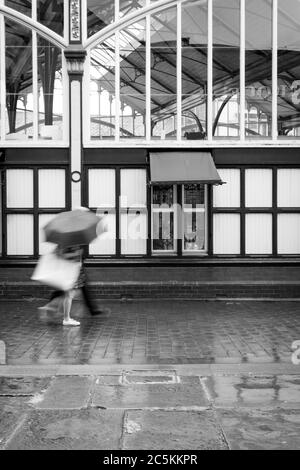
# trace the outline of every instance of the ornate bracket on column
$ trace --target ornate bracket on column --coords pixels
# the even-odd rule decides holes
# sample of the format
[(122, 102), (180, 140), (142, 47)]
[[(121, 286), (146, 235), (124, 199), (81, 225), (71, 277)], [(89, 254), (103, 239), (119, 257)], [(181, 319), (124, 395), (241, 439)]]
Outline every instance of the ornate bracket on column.
[(67, 69), (70, 76), (83, 76), (85, 58), (86, 56), (86, 52), (84, 49), (78, 48), (67, 48), (64, 53), (67, 63)]

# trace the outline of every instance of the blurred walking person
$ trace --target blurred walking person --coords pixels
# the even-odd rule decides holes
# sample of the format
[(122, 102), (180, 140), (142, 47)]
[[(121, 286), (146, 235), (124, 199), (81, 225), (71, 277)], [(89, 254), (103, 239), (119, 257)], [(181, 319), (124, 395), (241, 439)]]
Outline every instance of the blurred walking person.
[(84, 270), (83, 257), (83, 251), (82, 247), (87, 245), (93, 241), (99, 234), (97, 228), (100, 220), (93, 212), (86, 208), (81, 208), (70, 211), (61, 213), (54, 218), (44, 227), (45, 237), (46, 241), (56, 244), (57, 247), (53, 253), (40, 258), (39, 264), (32, 278), (39, 281), (52, 286), (57, 289), (52, 295), (48, 304), (40, 308), (53, 309), (53, 303), (56, 298), (63, 304), (64, 316), (63, 324), (66, 326), (79, 326), (81, 323), (75, 320), (70, 317), (70, 313), (73, 299), (77, 289), (81, 290), (84, 301), (90, 313), (94, 315), (102, 313), (102, 311), (97, 309), (90, 297), (86, 281), (86, 275)]
[[(78, 247), (75, 246), (61, 251), (61, 256), (68, 260), (72, 260), (80, 263), (80, 269), (79, 276), (73, 287), (72, 292), (69, 293), (69, 300), (65, 300), (66, 309), (64, 311), (68, 310), (68, 305), (72, 306), (72, 301), (76, 294), (76, 290), (80, 291), (82, 295), (82, 298), (90, 314), (94, 316), (101, 314), (106, 312), (98, 308), (92, 299), (90, 293), (87, 282), (87, 278), (84, 266), (83, 253), (83, 248), (78, 246)], [(57, 306), (55, 306), (55, 300), (59, 300), (59, 304), (63, 295), (65, 297), (65, 292), (61, 290), (55, 290), (51, 296), (48, 303), (39, 309), (52, 310), (57, 310)], [(67, 323), (67, 317), (66, 320)]]

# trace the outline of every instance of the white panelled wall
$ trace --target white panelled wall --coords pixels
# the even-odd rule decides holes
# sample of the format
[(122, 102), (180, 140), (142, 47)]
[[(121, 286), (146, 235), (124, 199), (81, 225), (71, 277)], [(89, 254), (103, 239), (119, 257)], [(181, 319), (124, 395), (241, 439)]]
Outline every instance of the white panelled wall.
[[(247, 255), (272, 255), (272, 224), (273, 218), (271, 214), (252, 213), (254, 214), (246, 214), (245, 227), (245, 251)], [(272, 169), (247, 169), (245, 172), (245, 206), (248, 208), (272, 208), (273, 203), (272, 182)]]
[[(34, 255), (34, 219), (33, 215), (18, 213), (20, 214), (7, 214), (7, 255)], [(33, 170), (25, 169), (13, 169), (7, 171), (6, 178), (6, 207), (9, 209), (13, 209), (18, 210), (23, 209), (32, 210), (34, 204), (33, 179)]]
[(40, 255), (45, 254), (51, 252), (54, 248), (55, 244), (51, 243), (45, 241), (45, 237), (43, 227), (55, 217), (55, 214), (40, 214), (39, 217), (39, 253)]
[(14, 170), (8, 170), (6, 179), (7, 191), (7, 199), (6, 204), (7, 208), (33, 208), (33, 171), (25, 169), (18, 169)]
[(138, 255), (145, 255), (147, 250), (147, 228), (148, 226), (146, 210), (147, 206), (147, 197), (146, 170), (142, 169), (122, 169), (120, 181), (121, 185), (121, 194), (120, 198), (121, 218), (120, 220), (121, 224), (121, 253), (125, 255), (129, 254)]
[[(195, 256), (209, 254), (217, 256), (300, 256), (300, 168), (260, 167), (253, 168), (242, 166), (239, 167), (218, 168), (221, 178), (226, 184), (213, 187), (213, 205), (211, 212), (207, 202), (195, 214), (204, 218), (206, 214), (213, 219), (206, 225), (212, 227), (212, 249), (209, 253), (209, 243), (191, 253)], [(99, 215), (98, 237), (90, 246), (89, 254), (93, 256), (147, 256), (147, 241), (151, 218), (148, 209), (147, 169), (143, 168), (88, 168), (88, 182), (87, 205)], [(35, 256), (46, 252), (52, 248), (51, 244), (46, 244), (43, 235), (43, 227), (55, 214), (67, 209), (66, 168), (45, 168), (29, 167), (27, 168), (9, 168), (5, 170), (6, 180), (5, 189), (2, 193), (4, 215), (0, 218), (7, 238), (2, 248), (3, 256)], [(174, 210), (174, 244), (166, 243), (167, 248), (160, 252), (152, 246), (152, 254), (157, 255), (164, 254), (177, 255), (178, 246), (176, 236), (178, 227), (175, 208), (170, 203), (165, 209), (152, 207), (152, 238), (158, 239), (163, 236), (158, 232), (161, 228), (159, 223), (153, 223), (156, 212), (166, 210), (163, 214), (162, 226), (167, 227), (170, 222), (170, 213)], [(183, 256), (189, 254), (183, 246)], [(173, 203), (177, 202), (175, 189)], [(201, 225), (200, 218), (196, 224)], [(203, 241), (207, 238), (204, 232)]]
[(20, 255), (18, 256), (27, 255), (34, 255), (34, 239), (33, 235), (34, 225), (34, 219), (33, 215), (25, 214), (9, 214), (7, 217), (7, 255)]
[(272, 214), (246, 214), (246, 254), (251, 255), (272, 255)]
[(226, 184), (219, 186), (214, 188), (214, 207), (218, 208), (222, 207), (231, 208), (235, 208), (240, 207), (240, 169), (218, 169), (218, 172), (222, 181), (224, 181)]
[(214, 214), (214, 239), (213, 237), (214, 245), (214, 254), (219, 255), (236, 255), (240, 254), (240, 214)]
[[(6, 215), (3, 219), (6, 226), (6, 256), (32, 256), (45, 253), (53, 248), (53, 244), (45, 243), (44, 237), (43, 228), (56, 214), (66, 209), (66, 170), (61, 168), (49, 169), (27, 168), (29, 169), (6, 169), (6, 205), (4, 208)], [(37, 235), (35, 235), (35, 227), (37, 227)]]
[[(88, 174), (89, 189), (88, 194), (89, 207), (95, 209), (101, 221), (98, 227), (98, 237), (90, 246), (90, 255), (112, 255), (116, 254), (116, 217), (119, 217), (120, 229), (121, 251), (121, 255), (145, 255), (147, 247), (147, 235), (148, 223), (146, 210), (147, 208), (147, 196), (146, 173), (146, 169), (120, 169), (120, 195), (116, 194), (116, 169), (89, 169)], [(119, 213), (117, 216), (117, 202), (119, 206)]]
[[(214, 188), (213, 207), (213, 254), (218, 255), (266, 256), (277, 255), (300, 255), (300, 169), (294, 168), (241, 168), (218, 169), (221, 179), (227, 183), (222, 186)], [(274, 245), (274, 232), (277, 239), (277, 253)], [(273, 187), (275, 174), (277, 178), (277, 188)], [(242, 223), (245, 228), (242, 232)], [(243, 184), (240, 183), (243, 177)]]
[(300, 214), (280, 214), (278, 217), (278, 254), (284, 255), (285, 254), (300, 254)]
[(88, 199), (90, 208), (94, 208), (101, 219), (101, 224), (98, 230), (99, 236), (90, 246), (89, 251), (91, 255), (115, 255), (116, 251), (116, 190), (116, 177), (114, 169), (89, 169), (88, 174), (89, 192)]
[(272, 207), (272, 169), (247, 169), (245, 172), (245, 188), (246, 192), (245, 197), (245, 203), (246, 207), (261, 208), (263, 207), (268, 208)]
[(296, 207), (300, 207), (300, 169), (278, 169), (278, 207), (284, 207), (289, 208)]
[(60, 208), (65, 206), (65, 194), (66, 190), (65, 183), (65, 170), (61, 169), (48, 169), (44, 170), (39, 170), (39, 208)]
[[(213, 221), (213, 252), (217, 255), (236, 255), (240, 254), (240, 215), (231, 213), (225, 214), (219, 213), (221, 214), (214, 214)], [(226, 184), (214, 188), (214, 197), (213, 199), (215, 208), (240, 208), (240, 169), (218, 169), (221, 178)]]
[[(294, 213), (288, 214), (279, 214), (278, 219), (278, 254), (284, 255), (285, 254), (300, 254), (300, 214)], [(279, 208), (289, 208), (291, 209), (300, 207), (300, 169), (278, 169), (278, 199), (277, 203)]]

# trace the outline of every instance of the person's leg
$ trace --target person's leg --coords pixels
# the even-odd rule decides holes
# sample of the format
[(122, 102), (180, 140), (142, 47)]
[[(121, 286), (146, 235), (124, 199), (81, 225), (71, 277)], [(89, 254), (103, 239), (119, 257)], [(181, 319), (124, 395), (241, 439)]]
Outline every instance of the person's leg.
[(64, 314), (63, 325), (66, 326), (79, 326), (80, 324), (81, 323), (75, 320), (70, 317), (70, 313), (72, 304), (73, 294), (70, 292), (65, 293), (63, 308), (64, 306)]
[(57, 299), (63, 296), (64, 296), (64, 291), (56, 290), (51, 295), (48, 303), (38, 308), (41, 310), (51, 310), (56, 311), (58, 307), (52, 304), (53, 300)]
[(55, 290), (57, 291), (54, 291), (50, 297), (49, 303), (56, 298), (60, 297), (64, 295), (64, 291), (59, 290)]
[(83, 282), (80, 288), (81, 290), (83, 299), (91, 315), (96, 315), (106, 313), (104, 310), (98, 308), (95, 302), (91, 299), (90, 292), (88, 286), (88, 279), (86, 271), (84, 265), (82, 267), (83, 278)]
[(81, 288), (83, 299), (91, 315), (95, 314), (97, 311), (97, 307), (91, 299), (88, 287), (85, 285), (84, 284)]

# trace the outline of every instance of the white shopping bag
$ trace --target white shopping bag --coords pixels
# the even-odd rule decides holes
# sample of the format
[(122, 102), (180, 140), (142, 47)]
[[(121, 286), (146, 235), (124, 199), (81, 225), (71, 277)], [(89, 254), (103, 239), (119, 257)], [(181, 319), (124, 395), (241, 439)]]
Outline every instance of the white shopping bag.
[(79, 276), (80, 270), (80, 263), (66, 260), (57, 256), (53, 253), (49, 253), (41, 256), (35, 269), (31, 279), (53, 287), (60, 290), (66, 291), (72, 289)]

